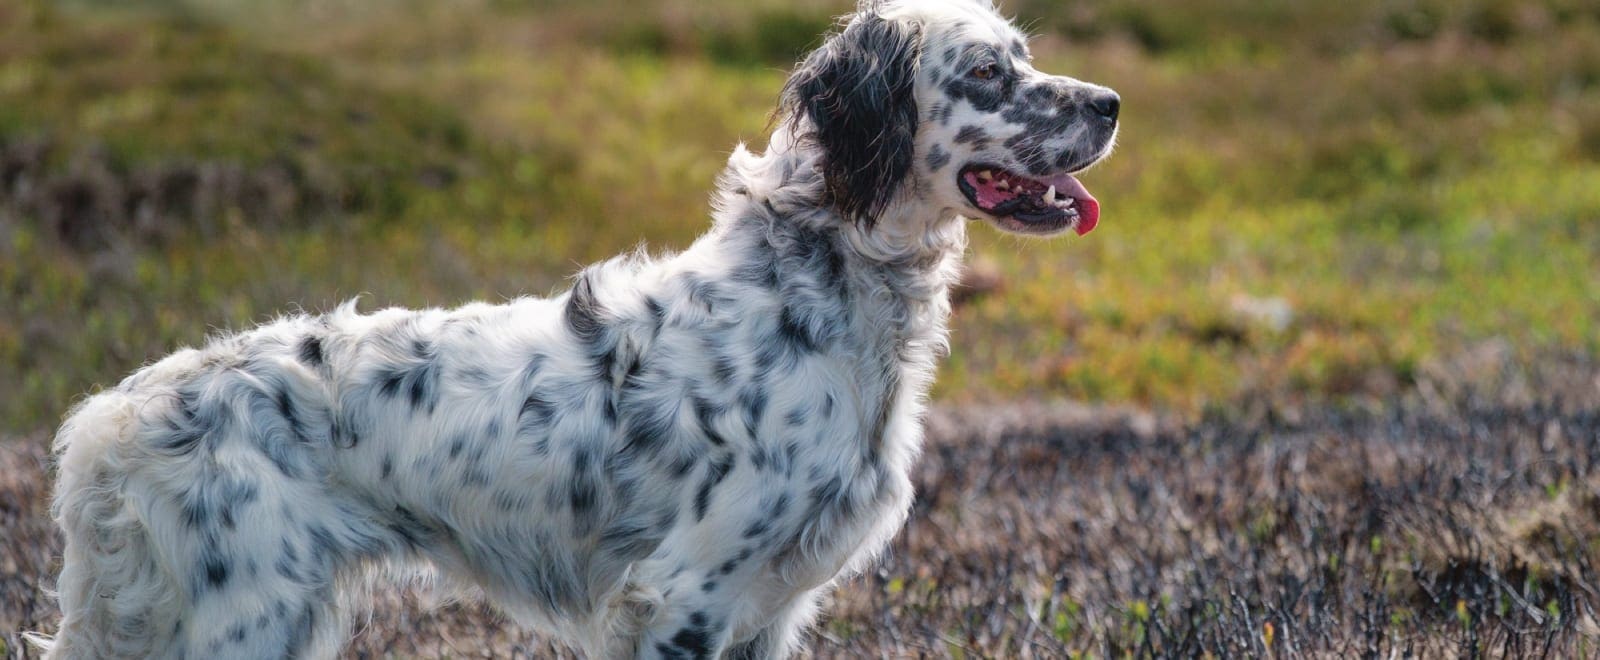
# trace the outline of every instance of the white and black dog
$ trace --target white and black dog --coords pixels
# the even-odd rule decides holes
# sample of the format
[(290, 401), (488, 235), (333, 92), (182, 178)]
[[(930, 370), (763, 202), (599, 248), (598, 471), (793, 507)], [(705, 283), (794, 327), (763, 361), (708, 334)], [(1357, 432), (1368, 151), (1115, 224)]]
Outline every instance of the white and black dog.
[(169, 356), (78, 405), (55, 439), (60, 471), (52, 509), (67, 539), (58, 590), (64, 617), (49, 657), (267, 658), (332, 656), (345, 640), (369, 577), (417, 566), (478, 590), (515, 619), (569, 641), (592, 657), (782, 657), (794, 652), (831, 583), (868, 563), (901, 527), (913, 495), (907, 474), (921, 443), (920, 417), (937, 358), (946, 350), (947, 296), (965, 246), (965, 217), (982, 218), (1010, 232), (1043, 235), (1094, 228), (1099, 206), (1072, 175), (1109, 154), (1116, 133), (1119, 98), (1106, 88), (1034, 70), (1024, 37), (985, 0), (904, 0), (866, 3), (792, 74), (781, 95), (780, 122), (763, 155), (737, 148), (720, 180), (713, 228), (683, 253), (664, 258), (624, 257), (589, 267), (561, 297), (428, 310), (338, 311), (288, 318)]

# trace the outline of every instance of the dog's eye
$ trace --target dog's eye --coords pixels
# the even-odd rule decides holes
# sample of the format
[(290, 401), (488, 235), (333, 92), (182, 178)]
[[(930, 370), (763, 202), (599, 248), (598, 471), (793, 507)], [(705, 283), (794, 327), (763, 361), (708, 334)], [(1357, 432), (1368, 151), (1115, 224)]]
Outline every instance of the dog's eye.
[(993, 78), (995, 74), (995, 66), (991, 63), (986, 63), (976, 67), (970, 71), (970, 75), (976, 78), (986, 80)]

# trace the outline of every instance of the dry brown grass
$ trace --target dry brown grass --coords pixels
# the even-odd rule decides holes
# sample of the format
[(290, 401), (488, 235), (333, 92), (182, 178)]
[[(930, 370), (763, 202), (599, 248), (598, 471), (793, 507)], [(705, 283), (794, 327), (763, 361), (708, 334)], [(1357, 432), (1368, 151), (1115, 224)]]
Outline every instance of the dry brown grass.
[[(915, 475), (920, 496), (906, 528), (877, 570), (841, 587), (812, 645), (821, 657), (1292, 656), (1584, 656), (1600, 648), (1600, 366), (1574, 359), (1551, 359), (1539, 370), (1516, 369), (1492, 346), (1425, 372), (1417, 390), (1395, 402), (1366, 409), (1319, 409), (1231, 419), (1215, 415), (1187, 423), (1134, 410), (1038, 403), (997, 408), (939, 409), (931, 417), (928, 447)], [(0, 631), (11, 655), (20, 655), (18, 630), (49, 629), (55, 612), (40, 588), (49, 584), (59, 544), (44, 516), (46, 439), (38, 437), (0, 444)], [(412, 593), (384, 591), (347, 652), (348, 657), (551, 657), (565, 654), (471, 603), (426, 609)]]

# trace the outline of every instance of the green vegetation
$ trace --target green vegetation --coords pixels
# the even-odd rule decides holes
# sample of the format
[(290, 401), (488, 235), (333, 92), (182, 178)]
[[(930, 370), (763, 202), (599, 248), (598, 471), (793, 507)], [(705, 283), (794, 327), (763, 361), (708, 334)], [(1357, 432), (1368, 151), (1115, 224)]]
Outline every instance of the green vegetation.
[[(437, 305), (555, 291), (578, 265), (647, 242), (655, 251), (682, 247), (704, 228), (711, 181), (737, 139), (761, 144), (784, 69), (848, 2), (665, 2), (643, 9), (621, 0), (451, 3), (243, 3), (236, 0), (148, 0), (129, 8), (119, 3), (0, 0), (0, 429), (27, 433), (52, 426), (74, 398), (217, 328), (240, 328), (298, 308), (321, 310), (361, 293), (364, 306)], [(1429, 363), (1501, 339), (1525, 362), (1553, 353), (1600, 354), (1600, 11), (1587, 2), (1490, 0), (1315, 3), (1024, 0), (1007, 6), (1034, 26), (1040, 68), (1112, 85), (1123, 95), (1125, 126), (1117, 157), (1084, 178), (1105, 206), (1102, 228), (1084, 239), (1026, 242), (974, 227), (973, 253), (996, 263), (1004, 286), (959, 308), (937, 395), (948, 402), (1056, 396), (1149, 404), (1178, 410), (1386, 397), (1407, 388)]]
[[(1154, 0), (1011, 0), (1006, 7), (1033, 26), (1040, 68), (1111, 85), (1123, 94), (1125, 127), (1117, 157), (1083, 178), (1105, 206), (1102, 227), (1088, 237), (1026, 242), (975, 225), (972, 250), (992, 281), (958, 307), (925, 455), (913, 477), (920, 501), (879, 569), (842, 585), (814, 646), (820, 656), (1056, 657), (1593, 654), (1600, 509), (1600, 390), (1600, 7), (1580, 0), (1356, 0), (1340, 3)], [(258, 3), (239, 0), (0, 0), (0, 435), (25, 439), (0, 443), (0, 566), (0, 654), (19, 645), (14, 631), (48, 629), (53, 612), (44, 591), (60, 551), (45, 512), (48, 432), (73, 400), (182, 345), (298, 309), (323, 310), (359, 294), (364, 307), (438, 305), (556, 291), (579, 265), (638, 246), (679, 249), (705, 229), (711, 184), (736, 140), (762, 145), (783, 72), (850, 3), (846, 0), (666, 0), (643, 8), (624, 0), (506, 0)], [(459, 641), (543, 658), (558, 650), (474, 604), (421, 613), (413, 599), (386, 591), (352, 653), (460, 656)], [(1156, 406), (1177, 416), (1037, 402), (1054, 397)]]

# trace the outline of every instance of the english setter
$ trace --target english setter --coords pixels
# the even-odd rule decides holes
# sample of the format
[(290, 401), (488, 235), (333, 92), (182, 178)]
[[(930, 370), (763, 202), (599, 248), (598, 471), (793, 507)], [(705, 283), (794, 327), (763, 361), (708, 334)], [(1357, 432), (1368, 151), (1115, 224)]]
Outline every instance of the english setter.
[(865, 3), (795, 69), (781, 93), (780, 121), (763, 154), (737, 147), (718, 183), (712, 229), (681, 254), (655, 259), (628, 255), (586, 268), (559, 297), (441, 309), (357, 312), (352, 303), (326, 314), (294, 316), (170, 355), (78, 405), (55, 439), (60, 471), (52, 510), (67, 539), (58, 590), (64, 616), (48, 657), (268, 658), (332, 656), (340, 649), (368, 578), (416, 566), (479, 590), (514, 619), (568, 641), (591, 657), (784, 657), (796, 651), (831, 582), (868, 564), (902, 525), (913, 495), (907, 472), (919, 452), (924, 399), (946, 342), (949, 292), (965, 247), (966, 217), (1024, 234), (1087, 233), (1098, 221), (1098, 204), (1073, 175), (1109, 154), (1117, 129), (1118, 95), (1103, 87), (1034, 70), (1025, 38), (985, 0), (891, 0)]

